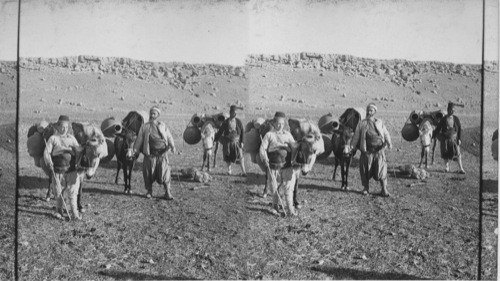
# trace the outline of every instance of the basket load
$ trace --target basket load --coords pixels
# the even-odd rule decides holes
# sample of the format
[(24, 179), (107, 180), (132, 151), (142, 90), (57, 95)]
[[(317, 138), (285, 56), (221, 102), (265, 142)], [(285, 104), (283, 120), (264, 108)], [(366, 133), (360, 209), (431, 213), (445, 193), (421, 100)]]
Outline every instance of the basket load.
[(122, 121), (121, 123), (122, 125), (122, 130), (127, 129), (125, 130), (130, 130), (134, 132), (138, 135), (140, 129), (144, 123), (146, 123), (149, 118), (149, 115), (144, 111), (130, 111)]
[(210, 124), (215, 129), (219, 129), (224, 121), (229, 117), (223, 113), (219, 113), (211, 115), (199, 114), (195, 113), (191, 118), (189, 123), (183, 133), (183, 138), (185, 142), (191, 145), (197, 144), (201, 141), (202, 137), (202, 132), (206, 125)]

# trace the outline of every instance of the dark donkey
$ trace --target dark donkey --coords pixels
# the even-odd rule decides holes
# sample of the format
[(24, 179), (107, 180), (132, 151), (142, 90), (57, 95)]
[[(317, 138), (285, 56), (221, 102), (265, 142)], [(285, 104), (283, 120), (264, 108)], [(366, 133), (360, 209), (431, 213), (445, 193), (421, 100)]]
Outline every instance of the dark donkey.
[(133, 146), (136, 139), (137, 135), (133, 130), (124, 129), (121, 134), (117, 135), (114, 142), (114, 146), (116, 154), (117, 160), (117, 171), (115, 179), (115, 184), (118, 184), (118, 179), (120, 170), (123, 169), (124, 183), (125, 188), (124, 189), (124, 194), (131, 194), (131, 177), (133, 168), (138, 155), (134, 154), (133, 150)]
[(338, 129), (333, 132), (332, 140), (333, 152), (335, 157), (334, 172), (333, 170), (332, 180), (335, 180), (338, 165), (340, 164), (341, 168), (341, 189), (348, 190), (348, 177), (350, 164), (356, 152), (356, 148), (351, 150), (351, 141), (354, 135), (354, 132), (361, 118), (361, 114), (353, 108), (349, 108), (340, 116), (339, 121), (340, 125)]

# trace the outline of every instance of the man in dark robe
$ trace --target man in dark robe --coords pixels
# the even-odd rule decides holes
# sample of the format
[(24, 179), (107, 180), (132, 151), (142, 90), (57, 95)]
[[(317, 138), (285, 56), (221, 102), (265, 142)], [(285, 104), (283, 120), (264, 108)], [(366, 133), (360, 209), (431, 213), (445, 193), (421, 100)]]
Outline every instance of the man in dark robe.
[(223, 148), (223, 159), (227, 164), (228, 170), (228, 174), (231, 175), (232, 174), (231, 165), (234, 163), (239, 163), (241, 167), (242, 172), (242, 176), (246, 176), (246, 172), (244, 162), (243, 153), (243, 149), (244, 129), (242, 123), (240, 119), (236, 118), (236, 109), (243, 109), (234, 105), (231, 105), (229, 114), (229, 118), (224, 121), (215, 136), (215, 141), (221, 141)]
[(447, 111), (448, 111), (447, 115), (442, 118), (436, 128), (436, 132), (440, 138), (440, 144), (441, 156), (445, 161), (446, 166), (444, 171), (448, 172), (450, 171), (449, 164), (449, 160), (457, 160), (460, 169), (458, 173), (465, 174), (462, 163), (461, 156), (460, 148), (461, 142), (461, 125), (460, 121), (458, 117), (454, 115), (455, 109), (455, 104), (451, 102), (448, 105)]

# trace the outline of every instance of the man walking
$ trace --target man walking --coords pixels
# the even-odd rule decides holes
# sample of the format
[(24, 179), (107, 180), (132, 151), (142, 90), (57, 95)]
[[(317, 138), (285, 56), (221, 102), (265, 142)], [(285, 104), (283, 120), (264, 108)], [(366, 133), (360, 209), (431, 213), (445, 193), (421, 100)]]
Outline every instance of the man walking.
[[(262, 140), (259, 152), (259, 156), (262, 160), (267, 169), (267, 179), (266, 186), (270, 188), (273, 195), (273, 208), (272, 210), (273, 214), (277, 215), (279, 211), (278, 207), (279, 201), (278, 186), (277, 179), (280, 174), (281, 169), (285, 165), (287, 154), (291, 152), (292, 147), (295, 141), (290, 132), (284, 130), (286, 115), (282, 112), (276, 112), (272, 124), (272, 129), (266, 133)], [(293, 186), (285, 192), (287, 197), (293, 197)], [(290, 199), (290, 203), (294, 200)]]
[(81, 151), (81, 148), (74, 136), (69, 134), (70, 122), (69, 117), (65, 115), (61, 115), (55, 125), (56, 132), (47, 140), (44, 152), (44, 166), (51, 172), (55, 182), (52, 186), (52, 191), (56, 198), (56, 218), (63, 219), (63, 191), (68, 189), (71, 209), (75, 219), (81, 219), (77, 204), (77, 199), (80, 183), (80, 179), (76, 170), (75, 163), (75, 157), (76, 153)]
[(232, 173), (231, 167), (232, 163), (239, 163), (241, 167), (242, 172), (242, 176), (246, 176), (246, 173), (243, 155), (243, 149), (244, 131), (242, 123), (240, 119), (236, 118), (236, 109), (243, 109), (234, 105), (231, 105), (229, 114), (230, 114), (229, 118), (224, 121), (215, 136), (215, 142), (220, 140), (223, 146), (223, 159), (227, 164), (228, 170), (228, 174), (231, 175)]
[(376, 180), (380, 182), (382, 188), (381, 195), (387, 197), (390, 195), (387, 189), (387, 166), (385, 152), (385, 148), (391, 149), (392, 145), (390, 135), (382, 120), (374, 117), (377, 111), (377, 106), (373, 103), (369, 103), (367, 109), (366, 118), (359, 123), (354, 134), (351, 145), (351, 149), (358, 146), (361, 152), (360, 161), (360, 175), (363, 187), (363, 194), (367, 195), (369, 191), (369, 181), (372, 177)]
[(449, 102), (447, 110), (447, 115), (442, 118), (440, 122), (436, 128), (436, 132), (441, 135), (442, 139), (440, 143), (441, 156), (445, 161), (446, 165), (445, 170), (447, 173), (450, 170), (449, 165), (449, 160), (457, 160), (460, 169), (458, 173), (465, 174), (462, 163), (460, 148), (461, 142), (461, 125), (460, 121), (458, 117), (454, 115), (455, 103)]
[(165, 126), (167, 125), (157, 119), (161, 115), (161, 111), (157, 106), (153, 106), (150, 110), (149, 122), (145, 123), (140, 129), (136, 140), (134, 144), (134, 153), (138, 154), (140, 152), (144, 153), (143, 168), (143, 175), (146, 191), (147, 189), (146, 198), (152, 198), (152, 186), (155, 181), (159, 184), (163, 185), (165, 189), (165, 194), (164, 198), (167, 200), (172, 200), (174, 199), (171, 192), (171, 169), (169, 165), (169, 161), (166, 153), (171, 149), (174, 154), (176, 151), (174, 141), (169, 129)]

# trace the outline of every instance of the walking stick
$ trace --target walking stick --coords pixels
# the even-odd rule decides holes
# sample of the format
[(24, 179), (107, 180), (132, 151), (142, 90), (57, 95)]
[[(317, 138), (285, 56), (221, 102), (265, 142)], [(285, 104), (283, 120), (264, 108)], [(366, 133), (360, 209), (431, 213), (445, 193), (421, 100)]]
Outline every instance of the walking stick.
[(65, 208), (67, 214), (70, 221), (71, 221), (71, 217), (69, 213), (68, 209), (63, 196), (62, 193), (62, 188), (60, 183), (58, 179), (57, 177), (56, 179), (55, 173), (53, 169), (51, 169), (52, 175), (56, 183), (60, 188), (60, 190), (58, 196), (58, 197), (60, 196), (62, 200), (64, 208)]
[[(279, 202), (282, 206), (285, 214), (286, 217), (287, 215), (287, 214), (285, 206), (283, 203), (278, 191), (278, 187), (279, 189), (278, 185), (275, 191), (276, 195), (277, 194), (279, 201)], [(274, 185), (275, 181), (277, 186), (277, 180), (271, 172), (271, 170), (269, 166), (267, 165), (266, 164), (267, 172), (271, 178), (273, 182)], [(263, 138), (261, 137), (263, 136), (259, 134), (260, 140), (262, 145)]]
[[(54, 171), (53, 168), (51, 168), (52, 176), (53, 177), (55, 182), (60, 188), (59, 194), (56, 196), (61, 197), (63, 204), (64, 207), (68, 216), (68, 217), (71, 222), (71, 217), (69, 213), (68, 209), (63, 196), (62, 195), (62, 188), (60, 183), (56, 176)], [(45, 138), (44, 139), (45, 145), (47, 145)]]
[(271, 170), (269, 166), (266, 166), (268, 172), (271, 177), (273, 184), (276, 183), (276, 188), (275, 192), (278, 197), (279, 201), (279, 203), (283, 208), (283, 210), (285, 214), (286, 217), (287, 215), (286, 209), (285, 207), (278, 191), (279, 186), (277, 186), (277, 182), (277, 180), (271, 172)]

